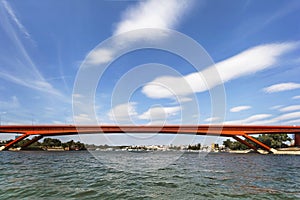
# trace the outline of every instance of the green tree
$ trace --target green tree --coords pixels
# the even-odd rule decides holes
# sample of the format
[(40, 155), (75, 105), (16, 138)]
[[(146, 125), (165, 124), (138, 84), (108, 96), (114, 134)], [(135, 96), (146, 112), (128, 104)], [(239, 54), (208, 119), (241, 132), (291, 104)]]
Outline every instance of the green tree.
[(257, 139), (263, 143), (271, 147), (272, 148), (283, 148), (288, 146), (284, 143), (292, 140), (291, 139), (287, 134), (261, 134), (263, 135), (259, 135), (259, 137)]
[[(284, 143), (291, 140), (291, 138), (286, 134), (261, 134), (263, 135), (259, 135), (257, 139), (261, 142), (272, 148), (283, 148), (288, 146)], [(239, 143), (241, 142), (235, 141), (231, 141), (230, 139), (226, 139), (228, 140), (223, 141), (223, 145), (228, 148), (232, 150), (242, 150), (249, 149), (246, 145)], [(255, 144), (248, 140), (245, 141), (252, 144), (256, 147), (258, 148), (262, 148), (259, 145)]]
[(42, 146), (51, 147), (58, 147), (62, 146), (62, 144), (60, 140), (59, 139), (45, 138), (43, 141)]
[(240, 143), (241, 142), (235, 141), (231, 141), (230, 139), (226, 139), (228, 140), (223, 141), (223, 145), (227, 148), (228, 148), (232, 150), (245, 150), (249, 148), (245, 145)]
[(76, 142), (73, 141), (75, 140), (71, 140), (67, 142), (62, 144), (62, 145), (64, 148), (68, 147), (70, 151), (71, 150), (84, 150), (86, 149), (84, 144), (78, 141)]
[(227, 148), (231, 149), (233, 141), (230, 140), (230, 139), (226, 139), (228, 140), (223, 141), (223, 145)]
[(200, 150), (201, 148), (201, 144), (199, 143), (195, 145), (189, 145), (187, 149), (190, 150)]

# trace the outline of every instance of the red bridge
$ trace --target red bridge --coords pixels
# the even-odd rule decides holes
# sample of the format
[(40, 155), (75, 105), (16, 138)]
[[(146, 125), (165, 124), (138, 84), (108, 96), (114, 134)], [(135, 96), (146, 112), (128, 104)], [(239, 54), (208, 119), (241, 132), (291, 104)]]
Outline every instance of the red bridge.
[(28, 146), (46, 136), (56, 136), (82, 134), (97, 134), (130, 133), (149, 133), (172, 134), (184, 134), (207, 135), (227, 137), (231, 137), (240, 142), (257, 151), (256, 147), (248, 142), (249, 141), (253, 142), (263, 149), (272, 153), (273, 149), (254, 138), (250, 135), (257, 134), (280, 134), (282, 133), (295, 134), (295, 146), (300, 146), (300, 126), (262, 126), (240, 125), (176, 125), (154, 126), (121, 126), (105, 125), (101, 126), (81, 125), (76, 126), (74, 125), (14, 125), (12, 126), (0, 126), (0, 133), (14, 133), (23, 134), (14, 140), (1, 147), (0, 150), (7, 150), (15, 144), (24, 139), (30, 136), (36, 136), (23, 146), (24, 147)]

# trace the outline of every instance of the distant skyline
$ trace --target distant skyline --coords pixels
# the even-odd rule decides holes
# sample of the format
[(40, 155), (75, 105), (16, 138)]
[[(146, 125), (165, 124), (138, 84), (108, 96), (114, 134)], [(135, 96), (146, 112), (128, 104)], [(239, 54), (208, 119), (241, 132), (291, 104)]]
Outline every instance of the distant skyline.
[[(2, 124), (73, 124), (74, 120), (81, 123), (89, 123), (89, 116), (82, 113), (73, 115), (74, 98), (81, 96), (73, 91), (80, 68), (89, 65), (96, 67), (104, 63), (111, 63), (102, 77), (96, 90), (94, 107), (99, 124), (113, 124), (117, 123), (128, 124), (163, 124), (193, 123), (196, 121), (200, 124), (218, 123), (231, 124), (300, 125), (300, 24), (300, 4), (299, 0), (255, 1), (248, 0), (210, 1), (182, 1), (178, 0), (160, 1), (153, 0), (141, 1), (105, 1), (81, 0), (43, 1), (30, 0), (24, 1), (0, 0), (0, 119)], [(152, 49), (145, 49), (134, 51), (113, 60), (115, 49), (96, 49), (97, 45), (111, 37), (143, 28), (154, 28), (164, 30), (174, 30), (189, 37), (202, 46), (214, 63), (198, 70), (185, 60), (174, 54)], [(139, 85), (127, 101), (113, 100), (113, 91), (119, 83), (126, 89), (126, 84), (117, 82), (138, 67), (142, 70), (155, 69), (149, 72), (136, 70), (134, 78), (144, 81), (143, 85)], [(214, 106), (209, 92), (219, 85), (223, 85), (226, 97), (224, 118), (210, 115)], [(191, 116), (191, 120), (182, 121), (183, 112), (189, 110), (195, 96), (197, 103), (198, 115)], [(135, 144), (142, 139), (126, 136), (111, 140), (117, 144)], [(161, 35), (145, 35), (132, 36), (135, 42), (146, 40), (165, 40)], [(207, 85), (200, 77), (210, 78), (212, 68), (217, 70), (220, 78)], [(161, 136), (161, 140), (155, 137), (143, 142), (148, 143), (155, 142), (170, 143), (170, 139)], [(129, 40), (120, 42), (115, 46), (126, 45)], [(177, 141), (189, 143), (190, 139), (183, 139)], [(86, 85), (91, 82), (90, 77), (86, 77)], [(164, 65), (175, 72), (171, 74)], [(190, 87), (182, 87), (186, 82)], [(203, 140), (198, 138), (196, 143)]]

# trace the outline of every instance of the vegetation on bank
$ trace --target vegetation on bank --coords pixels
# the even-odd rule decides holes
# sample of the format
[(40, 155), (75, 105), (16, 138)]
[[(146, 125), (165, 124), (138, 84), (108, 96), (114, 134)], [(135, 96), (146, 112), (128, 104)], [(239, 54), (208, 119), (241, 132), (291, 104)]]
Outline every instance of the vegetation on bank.
[[(279, 148), (285, 148), (289, 146), (284, 142), (290, 142), (291, 140), (291, 138), (286, 134), (262, 134), (257, 137), (253, 137), (255, 138), (259, 141), (274, 149)], [(232, 150), (245, 150), (250, 148), (245, 145), (240, 143), (241, 142), (236, 141), (232, 141), (229, 139), (228, 139), (222, 143), (227, 148), (231, 149)], [(255, 144), (247, 139), (246, 140), (247, 142), (253, 145), (258, 148), (260, 148), (261, 147), (256, 144)]]
[(190, 150), (200, 150), (201, 148), (201, 144), (199, 143), (195, 145), (189, 145), (187, 149)]
[[(72, 140), (69, 141), (64, 143), (62, 142), (58, 139), (48, 138), (46, 138), (42, 141), (44, 142), (36, 142), (27, 147), (21, 149), (39, 150), (44, 149), (42, 150), (46, 150), (52, 148), (60, 148), (66, 150), (86, 150), (85, 145), (82, 143), (78, 141), (76, 142)], [(13, 146), (15, 148), (21, 147), (23, 146), (30, 141), (30, 139), (27, 139), (23, 140)], [(9, 142), (8, 140), (7, 142)]]

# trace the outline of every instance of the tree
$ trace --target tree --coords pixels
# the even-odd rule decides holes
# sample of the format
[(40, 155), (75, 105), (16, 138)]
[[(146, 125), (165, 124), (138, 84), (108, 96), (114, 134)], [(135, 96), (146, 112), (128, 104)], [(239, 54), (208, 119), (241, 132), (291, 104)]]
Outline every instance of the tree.
[(62, 146), (62, 144), (60, 140), (59, 139), (45, 138), (43, 141), (42, 146), (51, 147), (58, 147)]
[[(291, 140), (291, 138), (286, 134), (261, 134), (263, 135), (259, 135), (256, 139), (270, 147), (275, 149), (276, 148), (283, 148), (288, 146), (284, 143)], [(223, 144), (224, 146), (232, 150), (242, 150), (249, 149), (246, 145), (242, 144), (241, 143), (236, 141), (232, 141), (229, 139), (228, 139), (223, 142)], [(258, 145), (253, 143), (247, 139), (246, 138), (246, 142), (253, 144), (256, 148), (262, 148)]]
[(82, 143), (78, 141), (76, 142), (73, 141), (75, 140), (71, 140), (67, 142), (62, 144), (62, 145), (64, 148), (68, 147), (70, 151), (71, 150), (86, 150), (85, 145)]
[(233, 141), (230, 140), (230, 139), (226, 139), (228, 140), (223, 141), (223, 145), (227, 148), (231, 149)]
[(230, 139), (226, 139), (228, 140), (223, 141), (223, 145), (227, 148), (228, 148), (232, 150), (245, 150), (249, 148), (245, 145), (240, 143), (241, 142), (235, 141), (231, 141)]
[(284, 143), (291, 140), (291, 138), (286, 134), (261, 134), (263, 135), (259, 135), (258, 140), (272, 148), (283, 148), (288, 146)]
[(190, 150), (200, 150), (201, 148), (201, 144), (199, 143), (196, 145), (189, 145), (187, 149)]
[[(31, 141), (30, 139), (25, 139), (18, 142), (18, 143), (13, 146), (15, 147), (22, 147), (27, 143)], [(42, 143), (36, 142), (33, 143), (29, 146), (32, 147), (39, 147), (41, 144)]]

